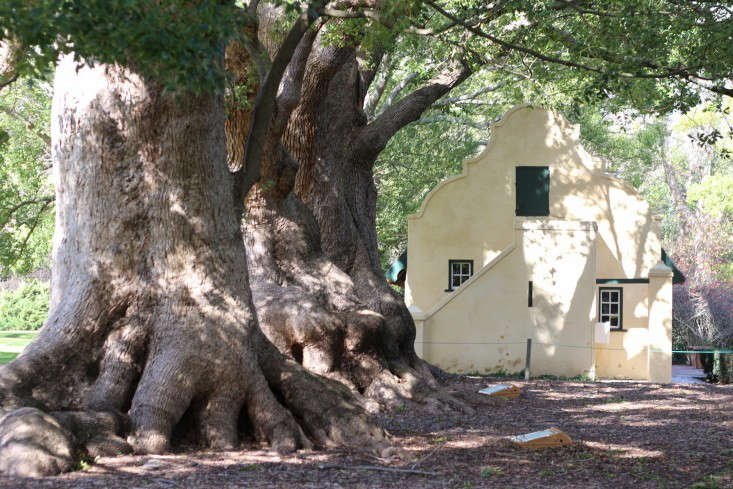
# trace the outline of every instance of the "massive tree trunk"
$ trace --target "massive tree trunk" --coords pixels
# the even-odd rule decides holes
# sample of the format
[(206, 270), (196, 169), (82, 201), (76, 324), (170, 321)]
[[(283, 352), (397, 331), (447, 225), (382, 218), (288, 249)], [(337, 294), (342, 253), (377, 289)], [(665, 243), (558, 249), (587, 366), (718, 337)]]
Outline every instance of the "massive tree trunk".
[(466, 78), (470, 72), (466, 66), (457, 62), (407, 97), (389, 107), (369, 125), (362, 109), (367, 89), (374, 77), (374, 62), (367, 70), (356, 47), (330, 45), (322, 41), (322, 31), (312, 41), (312, 48), (295, 55), (278, 93), (277, 116), (280, 122), (271, 125), (260, 178), (247, 197), (243, 227), (251, 272), (253, 297), (263, 332), (282, 352), (311, 371), (340, 381), (370, 400), (372, 408), (414, 401), (429, 403), (437, 409), (454, 408), (463, 404), (440, 390), (427, 365), (414, 352), (415, 327), (405, 303), (386, 283), (378, 260), (375, 219), (376, 191), (372, 175), (373, 163), (392, 135), (406, 124), (418, 118), (430, 104)]
[(57, 208), (51, 312), (39, 336), (16, 360), (0, 369), (0, 405), (5, 416), (0, 423), (0, 470), (23, 475), (47, 474), (69, 469), (79, 448), (93, 455), (130, 449), (148, 454), (167, 450), (175, 433), (211, 447), (235, 447), (244, 431), (279, 450), (335, 443), (373, 443), (383, 437), (347, 388), (334, 381), (313, 376), (296, 363), (283, 357), (260, 331), (250, 295), (245, 254), (237, 212), (231, 204), (231, 177), (227, 169), (223, 105), (215, 95), (170, 95), (126, 69), (113, 66), (77, 69), (71, 58), (65, 58), (57, 70), (53, 110), (53, 145), (56, 176)]

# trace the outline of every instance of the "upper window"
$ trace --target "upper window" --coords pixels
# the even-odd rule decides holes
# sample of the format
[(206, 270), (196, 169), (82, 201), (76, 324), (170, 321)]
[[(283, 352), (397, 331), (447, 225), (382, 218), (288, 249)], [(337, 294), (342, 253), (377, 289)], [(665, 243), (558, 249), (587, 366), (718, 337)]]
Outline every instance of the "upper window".
[(449, 260), (449, 286), (448, 290), (452, 290), (458, 288), (472, 276), (473, 270), (473, 260)]
[(516, 216), (549, 216), (549, 199), (550, 177), (549, 167), (543, 166), (518, 166), (516, 169)]
[(602, 323), (609, 322), (612, 329), (622, 329), (623, 288), (613, 288), (601, 287), (599, 290), (599, 321)]

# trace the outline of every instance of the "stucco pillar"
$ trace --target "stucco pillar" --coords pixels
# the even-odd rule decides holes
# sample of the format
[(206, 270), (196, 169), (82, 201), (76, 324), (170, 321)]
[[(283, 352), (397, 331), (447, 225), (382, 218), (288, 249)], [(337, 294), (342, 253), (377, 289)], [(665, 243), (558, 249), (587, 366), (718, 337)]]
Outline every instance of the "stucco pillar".
[(413, 318), (416, 329), (416, 335), (414, 345), (415, 352), (420, 358), (424, 359), (424, 332), (425, 316), (421, 309), (412, 303), (408, 308)]
[(649, 271), (649, 313), (648, 317), (649, 323), (649, 381), (657, 383), (667, 383), (671, 382), (672, 350), (672, 318), (673, 270), (660, 261)]

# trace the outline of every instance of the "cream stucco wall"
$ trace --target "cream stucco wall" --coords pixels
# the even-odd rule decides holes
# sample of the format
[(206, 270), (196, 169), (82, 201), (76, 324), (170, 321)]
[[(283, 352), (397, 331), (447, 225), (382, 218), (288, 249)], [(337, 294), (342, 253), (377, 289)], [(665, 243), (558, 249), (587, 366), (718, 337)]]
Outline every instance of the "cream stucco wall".
[[(597, 318), (597, 279), (644, 279), (660, 258), (661, 247), (657, 226), (644, 199), (631, 187), (604, 172), (603, 164), (579, 146), (579, 131), (556, 113), (524, 106), (513, 109), (494, 126), (490, 143), (480, 156), (463, 164), (463, 174), (448, 178), (427, 195), (419, 212), (408, 218), (408, 267), (405, 302), (425, 321), (419, 323), (424, 358), (452, 371), (522, 370), (526, 338), (534, 338), (533, 363), (548, 373), (574, 375), (595, 369), (601, 376), (644, 378), (649, 377), (649, 285), (624, 283), (624, 332), (612, 332), (612, 344), (593, 347), (592, 327)], [(550, 170), (550, 216), (538, 218), (515, 218), (515, 170), (516, 166), (548, 166)], [(474, 261), (474, 278), (457, 291), (448, 291), (448, 264), (450, 259), (469, 259)], [(527, 308), (527, 280), (533, 280), (537, 306)]]
[[(426, 313), (427, 319), (419, 324), (423, 356), (444, 369), (460, 372), (520, 371), (524, 366), (526, 338), (533, 339), (532, 372), (539, 374), (570, 375), (590, 372), (593, 364), (592, 333), (594, 282), (595, 226), (585, 222), (517, 219), (514, 243), (496, 263), (478, 273), (451, 296)], [(528, 307), (528, 280), (533, 280), (533, 307)], [(552, 249), (547, 249), (547, 242), (552, 242)]]

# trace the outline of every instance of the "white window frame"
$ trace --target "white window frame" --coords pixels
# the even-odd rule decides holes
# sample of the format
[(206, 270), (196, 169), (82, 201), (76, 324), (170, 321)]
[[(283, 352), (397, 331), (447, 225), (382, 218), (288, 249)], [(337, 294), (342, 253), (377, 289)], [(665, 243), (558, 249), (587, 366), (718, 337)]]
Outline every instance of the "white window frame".
[[(473, 275), (473, 260), (461, 259), (453, 260), (452, 258), (449, 262), (449, 285), (447, 291), (451, 291), (457, 289)], [(454, 286), (454, 278), (458, 279), (458, 284)], [(467, 272), (465, 271), (467, 265)]]
[[(598, 317), (600, 323), (609, 322), (611, 330), (623, 330), (623, 287), (599, 287), (598, 300)], [(617, 300), (612, 300), (612, 293), (617, 291)], [(617, 325), (613, 325), (612, 318), (617, 317)], [(608, 306), (607, 311), (604, 313), (604, 305)], [(614, 305), (616, 308), (617, 312), (612, 312)]]

